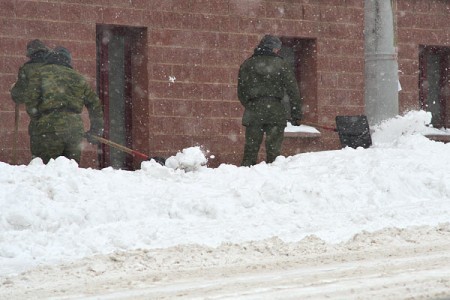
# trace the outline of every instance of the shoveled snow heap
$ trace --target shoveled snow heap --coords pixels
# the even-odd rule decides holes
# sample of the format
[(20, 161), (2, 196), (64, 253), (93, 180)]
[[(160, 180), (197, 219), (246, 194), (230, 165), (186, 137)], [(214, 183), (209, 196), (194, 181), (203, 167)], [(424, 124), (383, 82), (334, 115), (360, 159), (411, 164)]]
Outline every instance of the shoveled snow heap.
[(417, 225), (435, 226), (450, 220), (450, 145), (428, 140), (423, 134), (430, 130), (439, 131), (428, 127), (431, 117), (426, 112), (411, 112), (404, 116), (392, 119), (373, 129), (373, 146), (368, 149), (345, 148), (341, 150), (299, 154), (291, 157), (279, 157), (270, 165), (262, 163), (250, 168), (224, 164), (215, 169), (204, 167), (205, 158), (200, 148), (186, 149), (167, 161), (169, 168), (152, 161), (143, 162), (141, 169), (133, 172), (107, 168), (100, 170), (79, 168), (75, 162), (62, 157), (45, 164), (39, 159), (35, 159), (28, 165), (14, 166), (0, 162), (0, 274), (14, 274), (38, 265), (71, 261), (92, 255), (109, 253), (120, 250), (164, 248), (184, 244), (196, 244), (218, 247), (224, 242), (239, 243), (269, 239), (275, 237), (287, 242), (295, 242), (313, 236), (329, 243), (340, 243), (363, 231), (372, 232), (386, 228), (404, 228)]
[(431, 134), (435, 135), (450, 134), (450, 132), (446, 129), (440, 129), (434, 128), (430, 125), (431, 121), (431, 113), (423, 111), (412, 111), (401, 117), (399, 116), (396, 117), (383, 122), (371, 129), (374, 131), (372, 137), (377, 146), (394, 146), (404, 140), (404, 139), (417, 134), (422, 135)]
[(194, 171), (207, 164), (207, 159), (204, 153), (201, 148), (202, 147), (196, 146), (198, 147), (192, 147), (184, 149), (180, 152), (179, 152), (174, 156), (169, 157), (165, 162), (165, 166), (174, 169), (179, 169), (187, 171)]

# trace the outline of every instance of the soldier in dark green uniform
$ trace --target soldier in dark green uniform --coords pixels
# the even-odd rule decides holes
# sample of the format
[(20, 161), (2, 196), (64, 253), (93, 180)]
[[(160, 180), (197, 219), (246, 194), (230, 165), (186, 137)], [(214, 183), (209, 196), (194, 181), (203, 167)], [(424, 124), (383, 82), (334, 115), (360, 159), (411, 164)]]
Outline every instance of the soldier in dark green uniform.
[[(30, 101), (25, 97), (23, 93), (28, 85), (29, 80), (33, 75), (45, 62), (45, 58), (50, 50), (43, 42), (38, 39), (30, 41), (27, 45), (26, 56), (30, 59), (19, 69), (18, 78), (16, 82), (13, 86), (10, 92), (13, 100), (16, 104), (16, 113), (19, 108), (18, 105), (25, 104), (28, 113), (31, 118), (29, 128), (30, 128), (35, 120), (32, 116), (35, 109)], [(19, 116), (16, 114), (16, 118)]]
[(27, 45), (27, 51), (26, 55), (29, 59), (19, 70), (18, 79), (11, 89), (11, 96), (13, 100), (16, 104), (26, 104), (27, 111), (30, 116), (34, 115), (33, 114), (34, 108), (28, 98), (25, 97), (24, 92), (25, 91), (30, 79), (36, 72), (45, 62), (45, 57), (49, 54), (50, 49), (46, 47), (44, 43), (38, 39), (30, 41)]
[(302, 116), (300, 94), (294, 72), (288, 64), (278, 54), (282, 44), (279, 38), (269, 35), (265, 35), (255, 50), (254, 54), (241, 65), (238, 78), (238, 97), (245, 109), (241, 123), (246, 127), (245, 138), (245, 145), (242, 166), (248, 166), (255, 165), (264, 134), (266, 134), (266, 162), (271, 163), (280, 155), (286, 121), (286, 112), (282, 100), (286, 92), (290, 99), (291, 115), (291, 123), (298, 126)]
[(71, 54), (65, 47), (56, 47), (46, 58), (47, 62), (36, 71), (22, 92), (27, 101), (27, 110), (32, 120), (29, 129), (31, 140), (31, 149), (33, 157), (40, 157), (45, 164), (52, 158), (63, 156), (73, 159), (79, 163), (81, 155), (81, 142), (84, 135), (84, 129), (81, 115), (84, 105), (88, 109), (90, 121), (90, 134), (102, 136), (103, 130), (103, 113), (99, 99), (82, 75), (73, 70), (71, 63)]

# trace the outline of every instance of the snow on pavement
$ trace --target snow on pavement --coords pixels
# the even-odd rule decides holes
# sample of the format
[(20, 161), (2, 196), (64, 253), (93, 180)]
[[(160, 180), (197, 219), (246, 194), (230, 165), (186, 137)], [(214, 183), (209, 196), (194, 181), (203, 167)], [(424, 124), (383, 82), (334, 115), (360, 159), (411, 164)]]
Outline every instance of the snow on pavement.
[(291, 157), (279, 157), (270, 165), (262, 163), (250, 168), (224, 164), (214, 169), (204, 166), (206, 159), (200, 148), (190, 148), (169, 159), (166, 168), (152, 161), (143, 163), (141, 169), (133, 172), (107, 168), (100, 170), (79, 168), (75, 162), (62, 157), (43, 165), (40, 159), (35, 159), (28, 165), (14, 166), (0, 162), (0, 275), (15, 274), (38, 265), (72, 261), (80, 258), (122, 250), (163, 248), (186, 244), (196, 244), (215, 247), (224, 242), (240, 243), (276, 237), (287, 242), (296, 242), (313, 235), (329, 243), (340, 243), (363, 231), (374, 231), (389, 227), (402, 228), (419, 225), (437, 226), (450, 220), (450, 145), (428, 140), (423, 134), (438, 131), (427, 126), (431, 118), (427, 112), (419, 111), (389, 120), (374, 129), (372, 136), (375, 145), (368, 149), (345, 148), (341, 150), (299, 154)]

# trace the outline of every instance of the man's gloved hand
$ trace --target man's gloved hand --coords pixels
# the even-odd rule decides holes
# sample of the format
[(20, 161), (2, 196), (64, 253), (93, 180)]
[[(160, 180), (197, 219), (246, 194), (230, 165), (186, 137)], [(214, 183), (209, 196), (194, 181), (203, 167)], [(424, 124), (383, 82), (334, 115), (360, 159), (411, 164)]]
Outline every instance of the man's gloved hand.
[(99, 129), (91, 128), (90, 130), (85, 133), (85, 137), (90, 144), (97, 145), (100, 143), (95, 137), (95, 136), (102, 137), (103, 135), (103, 129)]

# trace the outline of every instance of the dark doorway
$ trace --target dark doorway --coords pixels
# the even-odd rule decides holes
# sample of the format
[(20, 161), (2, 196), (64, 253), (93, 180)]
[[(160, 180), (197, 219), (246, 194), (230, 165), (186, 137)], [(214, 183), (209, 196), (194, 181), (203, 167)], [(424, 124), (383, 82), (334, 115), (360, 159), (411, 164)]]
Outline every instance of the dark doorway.
[[(294, 71), (303, 101), (302, 109), (305, 121), (316, 122), (317, 120), (317, 72), (316, 63), (317, 59), (316, 42), (314, 39), (297, 38), (285, 37), (281, 37), (282, 47), (280, 54), (292, 67)], [(289, 101), (288, 96), (285, 96), (284, 102), (287, 110), (287, 117), (290, 117), (290, 110), (288, 102)]]
[[(97, 81), (98, 93), (104, 108), (104, 116), (105, 128), (104, 137), (116, 143), (132, 149), (140, 148), (141, 150), (146, 149), (144, 141), (148, 133), (146, 126), (148, 118), (147, 91), (147, 33), (146, 28), (127, 27), (107, 25), (97, 25)], [(117, 169), (134, 170), (140, 163), (132, 156), (122, 151), (102, 144), (101, 167), (106, 167), (110, 166)]]
[(419, 65), (420, 69), (419, 82), (419, 90), (420, 104), (422, 109), (431, 112), (432, 116), (432, 125), (437, 128), (448, 127), (448, 118), (449, 114), (448, 110), (450, 106), (448, 104), (450, 100), (450, 48), (446, 47), (426, 46), (421, 46), (420, 50)]

